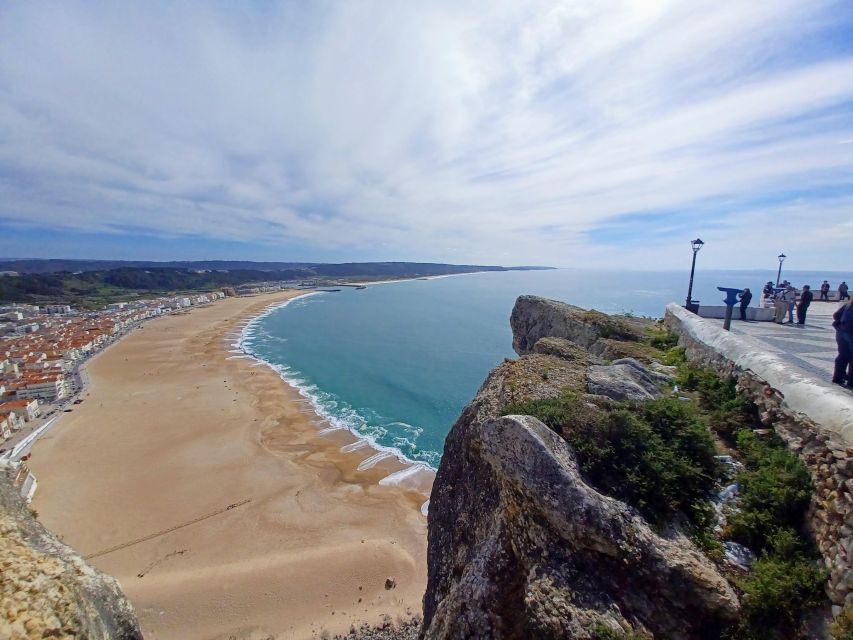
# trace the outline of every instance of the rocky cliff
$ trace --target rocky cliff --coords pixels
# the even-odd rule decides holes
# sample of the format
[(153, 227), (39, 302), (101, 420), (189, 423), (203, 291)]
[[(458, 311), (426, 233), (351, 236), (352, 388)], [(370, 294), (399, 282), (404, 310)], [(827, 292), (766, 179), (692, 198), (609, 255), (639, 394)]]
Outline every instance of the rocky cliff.
[(34, 517), (10, 481), (4, 468), (0, 468), (0, 564), (3, 570), (0, 585), (0, 638), (16, 639), (21, 638), (142, 639), (131, 604), (123, 594), (117, 581), (91, 567), (75, 552), (43, 527)]
[(510, 402), (555, 397), (569, 389), (595, 404), (613, 399), (654, 397), (658, 374), (634, 360), (604, 365), (616, 342), (640, 344), (645, 325), (641, 320), (613, 318), (540, 298), (522, 296), (512, 312), (513, 346), (522, 357), (502, 364), (493, 371), (450, 431), (432, 492), (429, 515), (428, 584), (424, 600), (423, 638), (590, 638), (618, 637), (629, 632), (674, 639), (715, 637), (738, 616), (738, 598), (713, 564), (680, 534), (658, 535), (631, 507), (597, 492), (582, 479), (573, 452), (563, 439), (531, 416), (501, 416), (502, 409)]

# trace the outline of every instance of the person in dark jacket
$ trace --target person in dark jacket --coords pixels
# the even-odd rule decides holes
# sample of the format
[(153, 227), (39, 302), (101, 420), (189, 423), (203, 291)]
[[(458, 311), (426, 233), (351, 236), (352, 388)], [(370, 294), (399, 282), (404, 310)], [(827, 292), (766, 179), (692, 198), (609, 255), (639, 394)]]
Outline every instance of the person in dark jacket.
[(810, 290), (810, 285), (804, 285), (797, 308), (797, 324), (801, 326), (805, 324), (805, 322), (807, 311), (813, 299), (813, 294)]
[(848, 286), (845, 280), (838, 287), (839, 296), (839, 300), (845, 300), (845, 299), (849, 300), (850, 298), (848, 291)]
[(830, 286), (827, 280), (824, 280), (820, 287), (820, 301), (828, 301), (828, 295), (830, 288)]
[(752, 295), (749, 288), (745, 288), (739, 295), (740, 303), (740, 317), (742, 321), (747, 321), (746, 314), (746, 310), (749, 306), (752, 299)]
[(834, 363), (834, 370), (832, 382), (843, 386), (846, 382), (847, 387), (853, 389), (853, 377), (847, 369), (853, 360), (853, 301), (848, 300), (846, 304), (841, 305), (834, 313), (832, 326), (835, 328), (838, 353)]

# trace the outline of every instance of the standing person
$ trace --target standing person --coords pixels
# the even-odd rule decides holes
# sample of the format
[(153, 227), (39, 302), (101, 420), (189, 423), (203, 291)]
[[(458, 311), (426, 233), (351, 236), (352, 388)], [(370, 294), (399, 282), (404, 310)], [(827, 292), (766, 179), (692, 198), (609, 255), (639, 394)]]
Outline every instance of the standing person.
[(830, 286), (827, 280), (824, 280), (820, 287), (820, 301), (828, 301), (828, 295), (830, 288)]
[(805, 322), (807, 311), (813, 299), (813, 294), (810, 290), (810, 286), (804, 284), (799, 304), (797, 306), (797, 324), (801, 326), (805, 324)]
[(845, 377), (847, 387), (853, 389), (853, 377), (848, 370), (853, 359), (853, 301), (848, 299), (846, 303), (840, 306), (833, 315), (833, 321), (832, 325), (836, 331), (836, 338), (838, 349), (838, 354), (834, 363), (833, 384), (845, 385)]
[(742, 321), (747, 321), (746, 314), (746, 310), (751, 302), (752, 296), (749, 288), (745, 288), (739, 295), (740, 301), (740, 317)]
[(777, 324), (784, 324), (785, 312), (787, 308), (787, 303), (784, 297), (784, 292), (780, 290), (775, 293), (773, 300), (775, 312), (774, 322)]
[(772, 281), (768, 281), (764, 286), (762, 292), (762, 297), (763, 299), (762, 306), (766, 307), (770, 306), (770, 302), (774, 296), (774, 287)]
[(794, 320), (794, 314), (793, 314), (796, 303), (796, 291), (792, 285), (788, 283), (785, 290), (784, 294), (784, 298), (787, 304), (788, 312), (789, 319), (788, 324), (793, 324)]
[(838, 286), (839, 298), (840, 301), (845, 299), (849, 300), (850, 298), (848, 291), (848, 286), (845, 280)]

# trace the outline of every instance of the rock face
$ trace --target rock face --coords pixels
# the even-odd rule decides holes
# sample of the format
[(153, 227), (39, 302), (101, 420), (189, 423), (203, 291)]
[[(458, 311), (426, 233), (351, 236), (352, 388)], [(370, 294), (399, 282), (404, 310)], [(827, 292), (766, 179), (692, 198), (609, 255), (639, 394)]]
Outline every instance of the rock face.
[(599, 494), (581, 479), (573, 454), (565, 442), (535, 418), (521, 415), (479, 421), (470, 406), (451, 430), (432, 493), (429, 519), (428, 578), (422, 635), (427, 639), (450, 638), (594, 638), (605, 629), (618, 633), (630, 629), (673, 640), (712, 637), (737, 616), (738, 600), (728, 584), (692, 545), (683, 538), (666, 540), (653, 533), (645, 522), (623, 503)]
[[(601, 355), (607, 350), (616, 355), (617, 343), (637, 342), (644, 329), (650, 322), (645, 320), (625, 317), (615, 317), (595, 311), (587, 310), (560, 302), (534, 296), (520, 296), (516, 302), (511, 315), (510, 321), (513, 332), (513, 349), (520, 355), (532, 353), (537, 342), (543, 338), (556, 338), (565, 340), (587, 350), (594, 355)], [(628, 353), (621, 353), (616, 357), (622, 357)]]
[(651, 373), (639, 364), (621, 362), (606, 366), (592, 366), (588, 369), (587, 382), (589, 392), (596, 395), (602, 395), (618, 401), (642, 401), (656, 398), (662, 395), (658, 387), (659, 383)]
[(61, 542), (34, 519), (26, 504), (6, 476), (6, 470), (0, 467), (0, 566), (3, 570), (0, 585), (0, 638), (14, 638), (71, 637), (91, 640), (108, 639), (142, 640), (142, 636), (131, 605), (122, 592), (117, 581), (91, 567), (69, 547)]
[(601, 494), (584, 482), (569, 445), (532, 416), (500, 416), (506, 406), (514, 402), (555, 397), (568, 390), (595, 405), (613, 399), (648, 399), (661, 394), (657, 385), (669, 379), (668, 369), (653, 370), (634, 359), (622, 359), (604, 367), (598, 354), (613, 352), (617, 334), (636, 342), (643, 327), (541, 298), (521, 296), (512, 312), (513, 346), (522, 357), (496, 366), (455, 424), (445, 442), (444, 454), (433, 487), (429, 511), (428, 578), (422, 635), (426, 639), (465, 638), (503, 639), (550, 638), (596, 639), (609, 631), (618, 634), (631, 630), (673, 640), (713, 637), (736, 619), (739, 605), (735, 592), (709, 561), (684, 536), (660, 537), (627, 505)]

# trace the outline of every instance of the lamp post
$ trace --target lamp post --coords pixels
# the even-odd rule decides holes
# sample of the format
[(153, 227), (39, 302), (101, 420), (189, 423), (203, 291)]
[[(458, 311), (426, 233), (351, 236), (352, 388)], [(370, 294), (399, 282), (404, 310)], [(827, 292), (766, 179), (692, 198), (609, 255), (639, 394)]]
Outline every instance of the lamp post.
[(696, 259), (696, 255), (705, 243), (700, 239), (698, 238), (691, 241), (691, 247), (693, 252), (693, 256), (690, 277), (686, 303), (686, 308), (693, 313), (698, 313), (698, 305), (694, 305), (692, 298), (692, 290), (694, 278)]
[(782, 264), (787, 256), (783, 253), (782, 253), (778, 255), (779, 265), (779, 269), (778, 267), (776, 286), (778, 287), (780, 283), (781, 272)]

